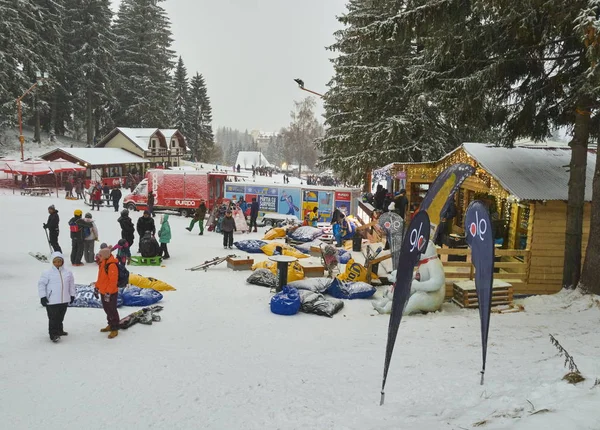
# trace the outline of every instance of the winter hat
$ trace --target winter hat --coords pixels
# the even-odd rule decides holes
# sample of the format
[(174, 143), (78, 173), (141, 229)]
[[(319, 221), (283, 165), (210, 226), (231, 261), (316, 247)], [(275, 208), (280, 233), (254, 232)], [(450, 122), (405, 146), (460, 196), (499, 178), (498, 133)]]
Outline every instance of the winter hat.
[(77, 216), (82, 216), (82, 211), (80, 209), (76, 209), (74, 212), (74, 215)]
[(150, 212), (148, 210), (144, 210), (143, 215), (150, 215)]
[[(105, 243), (103, 243), (100, 245), (100, 249), (103, 249), (108, 247), (109, 246)], [(123, 240), (122, 238), (121, 240)]]
[(100, 249), (98, 253), (98, 254), (102, 259), (106, 259), (110, 257), (111, 253), (111, 248), (113, 247), (108, 246), (108, 247)]
[(55, 210), (56, 210), (54, 205), (50, 205), (48, 208), (48, 209)]
[(92, 214), (88, 212), (88, 213), (85, 214), (85, 218), (90, 218), (90, 219), (92, 218)]
[(118, 245), (123, 247), (127, 245), (128, 247), (128, 243), (125, 239), (121, 239), (118, 241)]

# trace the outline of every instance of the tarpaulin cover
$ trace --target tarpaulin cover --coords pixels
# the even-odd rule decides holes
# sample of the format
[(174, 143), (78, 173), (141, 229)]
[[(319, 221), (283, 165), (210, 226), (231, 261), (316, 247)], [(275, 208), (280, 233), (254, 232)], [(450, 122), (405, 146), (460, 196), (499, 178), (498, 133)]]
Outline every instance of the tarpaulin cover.
[(235, 246), (240, 250), (249, 253), (262, 253), (260, 248), (268, 243), (261, 240), (243, 240), (241, 241), (234, 242), (234, 246)]
[(258, 285), (270, 288), (276, 288), (278, 285), (278, 279), (276, 275), (267, 269), (257, 269), (247, 278), (246, 282), (251, 284)]
[[(74, 302), (71, 304), (69, 304), (69, 307), (94, 308), (103, 308), (100, 297), (95, 299), (94, 294), (94, 287), (90, 285), (76, 284), (76, 293)], [(118, 307), (123, 305), (123, 300), (120, 293), (117, 297), (117, 305)]]
[(335, 278), (327, 290), (327, 293), (332, 296), (339, 299), (362, 299), (371, 297), (376, 292), (376, 288), (365, 282), (345, 282), (337, 278)]
[[(288, 264), (288, 273), (287, 278), (288, 282), (292, 282), (297, 280), (304, 279), (305, 275), (302, 266), (296, 261)], [(253, 263), (252, 270), (263, 269), (267, 269), (271, 271), (275, 275), (277, 275), (277, 263), (273, 261), (262, 261), (262, 262)]]
[(292, 230), (287, 233), (288, 237), (289, 237), (293, 240), (301, 242), (309, 242), (314, 240), (323, 234), (322, 230), (318, 228), (310, 226), (303, 226), (296, 229)]
[(465, 217), (465, 222), (466, 242), (471, 247), (472, 261), (475, 268), (475, 282), (478, 299), (481, 328), (482, 350), (482, 359), (483, 361), (481, 382), (483, 385), (483, 380), (486, 363), (488, 337), (492, 298), (493, 277), (494, 269), (494, 243), (489, 213), (484, 204), (480, 201), (473, 201), (468, 208)]
[(301, 306), (300, 311), (307, 313), (313, 313), (317, 315), (327, 316), (331, 318), (334, 314), (338, 312), (343, 308), (344, 304), (342, 300), (334, 299), (327, 299), (321, 294), (313, 291), (305, 290), (300, 290), (298, 291), (301, 301)]
[(263, 236), (263, 240), (272, 240), (278, 238), (282, 238), (286, 236), (286, 229), (278, 227), (275, 227), (266, 232), (264, 238)]
[(420, 211), (414, 215), (403, 241), (398, 264), (393, 300), (388, 329), (388, 334), (381, 392), (381, 404), (383, 404), (384, 398), (384, 390), (390, 363), (396, 339), (404, 308), (409, 297), (414, 267), (419, 262), (421, 254), (426, 250), (430, 235), (430, 227), (428, 214), (424, 211)]
[(120, 294), (123, 300), (123, 306), (148, 306), (158, 302), (163, 299), (163, 295), (159, 292), (153, 289), (142, 288), (135, 286), (129, 286), (124, 288)]
[(300, 280), (291, 282), (290, 281), (288, 285), (295, 288), (299, 290), (307, 290), (315, 292), (322, 293), (326, 292), (331, 283), (332, 283), (333, 279), (326, 277), (313, 277), (311, 278), (307, 278)]
[(300, 297), (297, 290), (295, 288), (287, 286), (283, 287), (282, 291), (276, 294), (271, 298), (270, 305), (271, 312), (280, 315), (294, 315), (299, 311), (301, 304)]

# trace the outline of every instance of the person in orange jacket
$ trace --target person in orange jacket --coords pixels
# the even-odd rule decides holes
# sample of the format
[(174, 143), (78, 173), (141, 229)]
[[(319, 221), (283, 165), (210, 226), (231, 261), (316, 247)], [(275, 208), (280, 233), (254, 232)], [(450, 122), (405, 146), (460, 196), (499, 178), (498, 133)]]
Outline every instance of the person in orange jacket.
[(108, 325), (99, 331), (104, 332), (109, 332), (108, 338), (111, 339), (118, 335), (120, 317), (117, 308), (118, 286), (118, 277), (119, 273), (117, 265), (119, 261), (111, 254), (112, 245), (102, 249), (98, 253), (100, 259), (98, 271), (98, 277), (95, 286), (95, 292), (96, 298), (100, 293), (100, 298), (105, 312), (107, 316)]

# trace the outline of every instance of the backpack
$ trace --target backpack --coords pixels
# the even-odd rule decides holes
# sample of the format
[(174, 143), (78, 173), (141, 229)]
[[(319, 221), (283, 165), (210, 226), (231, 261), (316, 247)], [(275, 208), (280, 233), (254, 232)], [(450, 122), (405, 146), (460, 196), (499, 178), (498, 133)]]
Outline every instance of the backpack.
[(91, 233), (91, 228), (89, 227), (84, 227), (83, 232), (84, 234), (84, 238), (87, 238)]
[(140, 240), (140, 254), (144, 257), (155, 257), (161, 254), (160, 247), (156, 239), (149, 234), (145, 234)]
[(108, 266), (111, 264), (116, 264), (116, 265), (118, 269), (118, 282), (117, 284), (118, 288), (123, 288), (127, 286), (129, 279), (129, 272), (125, 265), (112, 262), (105, 265), (105, 272), (108, 276)]
[(80, 231), (79, 226), (76, 222), (77, 221), (69, 221), (70, 232), (75, 233), (79, 232)]

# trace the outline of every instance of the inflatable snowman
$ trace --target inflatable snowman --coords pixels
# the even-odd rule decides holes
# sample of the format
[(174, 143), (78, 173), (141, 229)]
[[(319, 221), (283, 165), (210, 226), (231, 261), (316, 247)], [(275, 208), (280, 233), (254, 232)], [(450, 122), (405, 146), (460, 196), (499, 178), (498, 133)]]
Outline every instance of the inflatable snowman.
[[(426, 251), (421, 257), (415, 276), (411, 284), (410, 296), (403, 313), (405, 315), (421, 312), (432, 312), (440, 309), (445, 297), (445, 276), (442, 263), (437, 256), (436, 248), (432, 241), (429, 241)], [(373, 307), (380, 313), (390, 313), (392, 304), (393, 293), (393, 289), (389, 288), (384, 294), (383, 298), (372, 302)], [(391, 273), (395, 279), (395, 271)]]

